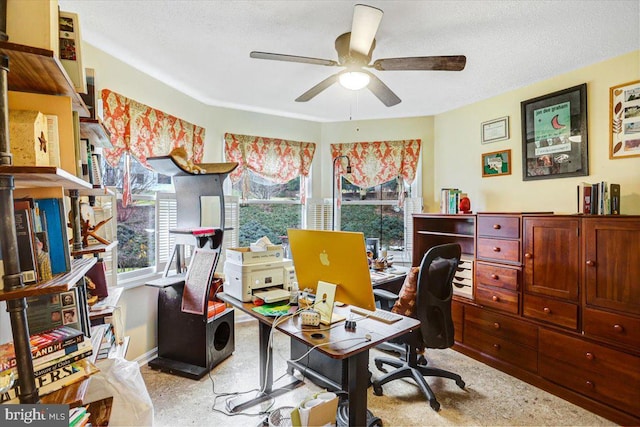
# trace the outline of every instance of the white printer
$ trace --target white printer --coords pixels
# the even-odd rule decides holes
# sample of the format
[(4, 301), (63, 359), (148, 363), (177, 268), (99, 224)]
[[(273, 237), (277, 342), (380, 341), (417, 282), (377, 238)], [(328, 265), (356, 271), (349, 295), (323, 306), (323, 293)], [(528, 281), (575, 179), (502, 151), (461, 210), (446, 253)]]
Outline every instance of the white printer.
[[(280, 258), (271, 262), (244, 264), (234, 262), (227, 259), (224, 264), (224, 272), (225, 278), (224, 291), (232, 297), (245, 302), (251, 301), (253, 295), (257, 292), (265, 291), (272, 288), (281, 289), (287, 291), (287, 299), (292, 285), (295, 280), (295, 273), (291, 259)], [(268, 301), (266, 296), (265, 302), (272, 302), (285, 299), (281, 291), (282, 296), (280, 295), (272, 301)]]

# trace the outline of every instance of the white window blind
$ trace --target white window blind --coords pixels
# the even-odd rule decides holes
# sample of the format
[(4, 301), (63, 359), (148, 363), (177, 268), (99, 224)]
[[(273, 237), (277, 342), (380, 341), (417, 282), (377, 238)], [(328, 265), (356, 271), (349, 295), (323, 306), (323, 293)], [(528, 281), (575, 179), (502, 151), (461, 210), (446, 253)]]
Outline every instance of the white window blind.
[(406, 198), (404, 202), (404, 217), (405, 231), (404, 235), (405, 239), (405, 249), (403, 258), (406, 259), (406, 262), (411, 263), (413, 246), (413, 223), (412, 214), (422, 212), (423, 198)]
[(157, 223), (156, 236), (156, 267), (157, 271), (162, 271), (171, 256), (175, 239), (173, 235), (169, 233), (169, 229), (176, 228), (177, 224), (177, 207), (174, 193), (156, 193), (156, 219)]
[(332, 199), (309, 199), (307, 203), (307, 223), (306, 228), (316, 230), (331, 230), (332, 226)]

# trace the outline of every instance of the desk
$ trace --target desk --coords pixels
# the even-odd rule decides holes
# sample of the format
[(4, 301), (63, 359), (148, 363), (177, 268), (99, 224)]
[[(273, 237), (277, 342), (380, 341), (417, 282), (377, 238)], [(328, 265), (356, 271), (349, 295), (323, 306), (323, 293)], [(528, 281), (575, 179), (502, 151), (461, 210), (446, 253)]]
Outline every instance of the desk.
[[(299, 341), (291, 338), (290, 355), (291, 360), (287, 361), (289, 373), (293, 374), (294, 370), (299, 371), (317, 385), (332, 391), (344, 390), (347, 389), (348, 374), (348, 365), (345, 360), (338, 360), (316, 351), (312, 351), (303, 361), (299, 362), (292, 361), (298, 359), (303, 355), (308, 352), (311, 346), (306, 345)], [(405, 280), (408, 269), (407, 267), (394, 267), (395, 274), (384, 274), (381, 279), (376, 273), (372, 272), (372, 286), (374, 290), (383, 290), (398, 294)], [(382, 343), (377, 347), (383, 349), (387, 350), (391, 347), (389, 343)], [(390, 348), (394, 351), (402, 351), (402, 347), (398, 348)], [(382, 309), (389, 309), (383, 306)]]
[[(349, 426), (363, 426), (367, 424), (367, 390), (369, 383), (368, 367), (369, 357), (369, 349), (381, 343), (406, 333), (418, 327), (420, 323), (417, 319), (407, 317), (391, 325), (371, 319), (363, 319), (357, 322), (357, 327), (355, 332), (345, 330), (343, 321), (336, 324), (329, 330), (318, 330), (307, 326), (303, 331), (299, 315), (277, 324), (276, 329), (303, 344), (310, 347), (322, 344), (328, 344), (316, 348), (316, 351), (333, 359), (346, 360), (348, 368), (348, 375), (346, 382), (349, 399)], [(271, 350), (267, 348), (268, 338), (273, 319), (259, 314), (252, 310), (253, 303), (244, 303), (223, 293), (219, 298), (259, 320), (260, 330), (260, 353), (261, 386), (270, 392), (274, 392), (273, 386), (272, 357), (267, 365), (267, 357)], [(350, 313), (348, 306), (335, 308), (334, 312), (347, 318)], [(370, 335), (370, 340), (366, 339), (366, 335)]]

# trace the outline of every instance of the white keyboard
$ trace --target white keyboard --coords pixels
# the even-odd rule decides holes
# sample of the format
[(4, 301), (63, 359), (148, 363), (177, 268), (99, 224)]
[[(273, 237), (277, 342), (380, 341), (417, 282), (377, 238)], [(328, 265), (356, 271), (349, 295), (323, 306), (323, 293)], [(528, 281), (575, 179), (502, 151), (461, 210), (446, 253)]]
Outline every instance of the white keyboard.
[(377, 309), (374, 311), (355, 306), (351, 306), (350, 309), (351, 312), (364, 316), (368, 318), (380, 321), (389, 324), (391, 324), (402, 319), (401, 315), (388, 311), (380, 309)]

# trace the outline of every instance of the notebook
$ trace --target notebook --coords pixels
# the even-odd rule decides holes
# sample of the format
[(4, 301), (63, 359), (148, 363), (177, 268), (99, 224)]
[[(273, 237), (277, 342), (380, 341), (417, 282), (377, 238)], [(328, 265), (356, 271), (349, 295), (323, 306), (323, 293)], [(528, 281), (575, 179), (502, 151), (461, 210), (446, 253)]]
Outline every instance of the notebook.
[(311, 288), (315, 294), (319, 280), (337, 285), (335, 300), (371, 310), (375, 310), (375, 303), (365, 246), (364, 234), (359, 232), (289, 229), (288, 234), (290, 248), (298, 283), (300, 289)]

